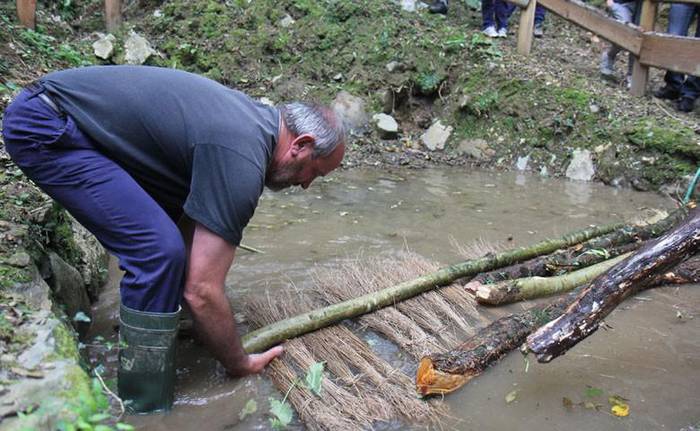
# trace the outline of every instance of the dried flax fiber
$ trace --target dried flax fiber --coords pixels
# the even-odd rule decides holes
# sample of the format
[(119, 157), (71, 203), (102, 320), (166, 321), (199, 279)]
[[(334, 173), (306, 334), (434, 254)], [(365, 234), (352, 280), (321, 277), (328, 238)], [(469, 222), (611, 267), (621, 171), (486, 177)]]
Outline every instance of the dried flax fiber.
[[(343, 323), (296, 338), (285, 343), (286, 354), (271, 364), (268, 375), (281, 393), (286, 393), (295, 381), (302, 381), (309, 366), (315, 362), (325, 362), (326, 370), (321, 396), (317, 396), (298, 384), (289, 392), (288, 399), (308, 429), (342, 431), (371, 429), (379, 423), (394, 421), (438, 427), (447, 416), (447, 409), (439, 400), (425, 401), (416, 397), (413, 379), (375, 354), (367, 343), (355, 334)], [(383, 336), (415, 359), (419, 359), (424, 353), (446, 351), (492, 320), (488, 313), (476, 308), (475, 302), (465, 294), (461, 286), (453, 284), (363, 316), (357, 319), (362, 326)], [(407, 251), (399, 256), (349, 261), (336, 268), (319, 270), (313, 274), (313, 287), (309, 293), (291, 289), (285, 293), (275, 292), (274, 298), (254, 299), (247, 306), (250, 321), (255, 325), (262, 326), (318, 307), (356, 297), (366, 293), (382, 289), (436, 270), (440, 266)]]

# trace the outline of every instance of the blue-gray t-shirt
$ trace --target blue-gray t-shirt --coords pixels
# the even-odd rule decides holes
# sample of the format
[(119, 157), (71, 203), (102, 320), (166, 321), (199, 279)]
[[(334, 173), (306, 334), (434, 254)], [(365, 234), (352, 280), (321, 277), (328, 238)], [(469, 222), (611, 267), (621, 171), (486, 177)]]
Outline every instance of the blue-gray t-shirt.
[(279, 113), (277, 109), (260, 103), (240, 92), (198, 75), (172, 69), (141, 66), (95, 66), (55, 72), (40, 79), (47, 91), (74, 120), (80, 128), (93, 139), (100, 150), (123, 168), (164, 208), (183, 208), (186, 214), (234, 245), (240, 244), (243, 229), (251, 218), (264, 187), (265, 173), (277, 141), (279, 130)]

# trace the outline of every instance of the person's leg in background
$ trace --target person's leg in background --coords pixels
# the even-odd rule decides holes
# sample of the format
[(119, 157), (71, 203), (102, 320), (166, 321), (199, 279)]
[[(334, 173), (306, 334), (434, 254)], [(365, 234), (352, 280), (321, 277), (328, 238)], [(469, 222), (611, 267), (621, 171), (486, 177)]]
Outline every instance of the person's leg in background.
[[(685, 80), (680, 89), (680, 96), (677, 107), (679, 111), (686, 112), (690, 112), (694, 110), (695, 102), (700, 96), (700, 77), (691, 75), (688, 75)], [(695, 14), (697, 17), (696, 31), (694, 36), (700, 39), (700, 6), (695, 6)]]
[[(672, 3), (669, 12), (669, 21), (667, 33), (680, 36), (687, 36), (692, 18), (695, 12), (696, 6), (691, 4), (677, 3)], [(683, 84), (685, 78), (684, 74), (671, 71), (667, 71), (664, 77), (665, 85), (653, 93), (656, 98), (674, 100), (680, 98), (680, 90)]]
[(538, 4), (536, 7), (535, 12), (534, 24), (533, 35), (538, 38), (543, 37), (544, 33), (544, 21), (546, 13), (546, 9), (542, 6)]
[(485, 35), (489, 37), (498, 37), (496, 26), (495, 18), (496, 14), (496, 10), (495, 3), (498, 0), (481, 0), (482, 24), (482, 30)]
[(57, 112), (38, 96), (44, 92), (41, 85), (22, 92), (6, 111), (3, 123), (3, 134), (7, 151), (24, 173), (95, 235), (108, 251), (117, 256), (125, 274), (121, 283), (120, 340), (127, 344), (120, 349), (119, 391), (121, 398), (131, 401), (129, 410), (140, 412), (170, 409), (173, 399), (175, 345), (180, 301), (182, 296), (186, 258), (184, 242), (176, 225), (161, 207), (122, 168), (95, 149), (92, 141), (75, 124), (70, 116)]
[(494, 3), (496, 23), (496, 27), (498, 36), (503, 38), (507, 37), (508, 23), (510, 17), (515, 10), (516, 6), (504, 0), (495, 0)]

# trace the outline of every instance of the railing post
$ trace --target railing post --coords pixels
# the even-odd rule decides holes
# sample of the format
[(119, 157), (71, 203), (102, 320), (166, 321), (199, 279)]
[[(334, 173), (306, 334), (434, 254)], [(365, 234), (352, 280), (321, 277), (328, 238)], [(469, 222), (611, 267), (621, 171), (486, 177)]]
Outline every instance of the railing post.
[[(643, 96), (646, 92), (649, 73), (649, 67), (641, 64), (638, 57), (634, 57), (634, 62), (630, 89), (630, 93), (635, 96)], [(657, 3), (652, 0), (643, 0), (641, 7), (640, 23), (640, 27), (644, 32), (649, 31), (654, 31), (657, 12)]]
[(121, 24), (122, 19), (121, 12), (121, 0), (105, 0), (105, 20), (106, 28), (108, 32), (112, 32), (118, 28)]
[(23, 26), (34, 30), (36, 21), (35, 20), (36, 0), (16, 0), (16, 6), (18, 17), (20, 22)]
[(525, 56), (529, 55), (532, 46), (535, 11), (537, 4), (537, 0), (530, 0), (525, 8), (521, 12), (518, 32), (517, 49), (518, 53)]

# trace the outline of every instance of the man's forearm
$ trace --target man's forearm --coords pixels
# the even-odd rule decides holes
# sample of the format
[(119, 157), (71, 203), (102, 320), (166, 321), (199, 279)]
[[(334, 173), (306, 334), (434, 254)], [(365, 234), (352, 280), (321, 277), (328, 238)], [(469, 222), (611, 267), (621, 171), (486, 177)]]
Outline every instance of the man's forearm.
[(195, 330), (199, 338), (206, 346), (216, 359), (220, 361), (229, 373), (233, 375), (241, 375), (246, 374), (246, 362), (248, 358), (242, 346), (231, 308), (224, 292), (223, 286), (200, 286), (194, 289), (190, 288), (190, 292), (195, 291), (203, 293), (185, 295), (185, 299), (189, 306), (193, 318)]

